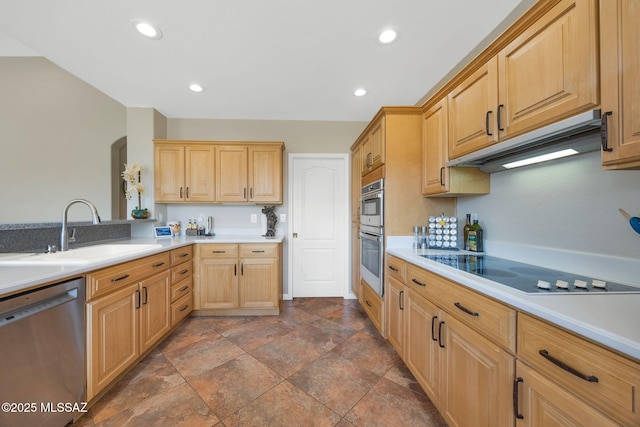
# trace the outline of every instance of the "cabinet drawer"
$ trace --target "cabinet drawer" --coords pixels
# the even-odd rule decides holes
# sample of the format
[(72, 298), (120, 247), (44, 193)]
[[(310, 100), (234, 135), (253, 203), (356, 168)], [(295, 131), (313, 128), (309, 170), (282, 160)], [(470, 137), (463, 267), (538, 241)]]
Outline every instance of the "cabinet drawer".
[(171, 265), (172, 267), (185, 262), (190, 261), (193, 257), (193, 246), (189, 245), (181, 248), (175, 249), (170, 252), (171, 260)]
[(238, 255), (238, 244), (202, 244), (200, 247), (200, 258), (230, 258), (228, 257), (236, 258)]
[(362, 281), (362, 293), (361, 304), (380, 333), (384, 336), (384, 332), (382, 326), (384, 321), (383, 314), (383, 299), (366, 283)]
[(163, 253), (124, 263), (92, 272), (87, 275), (87, 283), (88, 287), (87, 298), (91, 299), (95, 297), (112, 291), (126, 285), (133, 283), (160, 271), (168, 269), (170, 262), (170, 255), (168, 251)]
[(640, 365), (596, 344), (527, 315), (520, 313), (518, 323), (518, 356), (541, 372), (557, 382), (565, 388), (593, 405), (609, 416), (625, 425), (640, 425)]
[(516, 335), (516, 311), (505, 305), (423, 269), (409, 265), (407, 284), (440, 306), (446, 311), (467, 325), (476, 330), (495, 343), (515, 353)]
[(171, 327), (173, 327), (179, 323), (183, 319), (188, 316), (193, 309), (193, 296), (192, 292), (189, 292), (171, 305)]
[(262, 257), (273, 258), (278, 256), (278, 244), (241, 244), (239, 249), (240, 257), (244, 258), (253, 257)]
[(184, 280), (191, 277), (193, 273), (193, 269), (192, 262), (187, 262), (189, 263), (184, 263), (172, 268), (171, 269), (171, 283), (174, 284)]
[(188, 278), (181, 282), (175, 284), (171, 286), (171, 302), (174, 302), (180, 298), (184, 295), (192, 291), (193, 285), (191, 278)]
[(386, 272), (389, 276), (394, 278), (404, 284), (406, 280), (407, 263), (401, 259), (391, 255), (387, 255), (386, 264)]

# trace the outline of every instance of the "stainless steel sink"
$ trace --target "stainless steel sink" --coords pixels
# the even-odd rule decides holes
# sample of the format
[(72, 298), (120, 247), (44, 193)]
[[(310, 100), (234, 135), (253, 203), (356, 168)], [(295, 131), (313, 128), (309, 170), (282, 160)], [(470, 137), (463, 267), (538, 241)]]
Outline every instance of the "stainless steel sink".
[(162, 247), (160, 244), (102, 244), (100, 245), (89, 246), (67, 250), (69, 251), (50, 253), (40, 253), (0, 254), (0, 265), (8, 266), (13, 265), (17, 266), (24, 265), (81, 265), (108, 260), (125, 256), (129, 256), (153, 251)]

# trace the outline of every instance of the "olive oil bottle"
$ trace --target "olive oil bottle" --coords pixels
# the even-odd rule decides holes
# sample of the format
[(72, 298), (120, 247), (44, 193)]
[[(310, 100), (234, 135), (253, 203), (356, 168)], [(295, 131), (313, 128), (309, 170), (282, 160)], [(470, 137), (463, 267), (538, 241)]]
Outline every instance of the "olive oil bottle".
[(463, 249), (465, 250), (469, 250), (469, 230), (470, 232), (472, 226), (471, 219), (471, 214), (467, 213), (469, 214), (466, 214), (466, 223), (463, 229)]
[(477, 214), (473, 214), (473, 223), (468, 233), (468, 250), (475, 252), (483, 252), (483, 229), (479, 224), (477, 218)]

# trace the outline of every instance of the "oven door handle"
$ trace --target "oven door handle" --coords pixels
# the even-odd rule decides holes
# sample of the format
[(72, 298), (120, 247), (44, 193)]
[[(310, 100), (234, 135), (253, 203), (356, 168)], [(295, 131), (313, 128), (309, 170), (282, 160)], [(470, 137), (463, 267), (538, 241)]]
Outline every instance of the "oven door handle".
[(369, 201), (379, 199), (381, 199), (383, 196), (382, 192), (374, 192), (376, 193), (371, 193), (364, 195), (361, 196), (361, 201)]
[(361, 239), (371, 240), (374, 241), (381, 242), (382, 240), (382, 236), (368, 233), (361, 231), (360, 234)]

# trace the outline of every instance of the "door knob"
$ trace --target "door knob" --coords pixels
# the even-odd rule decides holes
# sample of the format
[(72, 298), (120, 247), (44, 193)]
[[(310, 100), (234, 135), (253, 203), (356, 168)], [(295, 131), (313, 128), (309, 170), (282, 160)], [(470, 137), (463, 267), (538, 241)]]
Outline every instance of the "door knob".
[(298, 233), (293, 233), (293, 238), (298, 238)]

